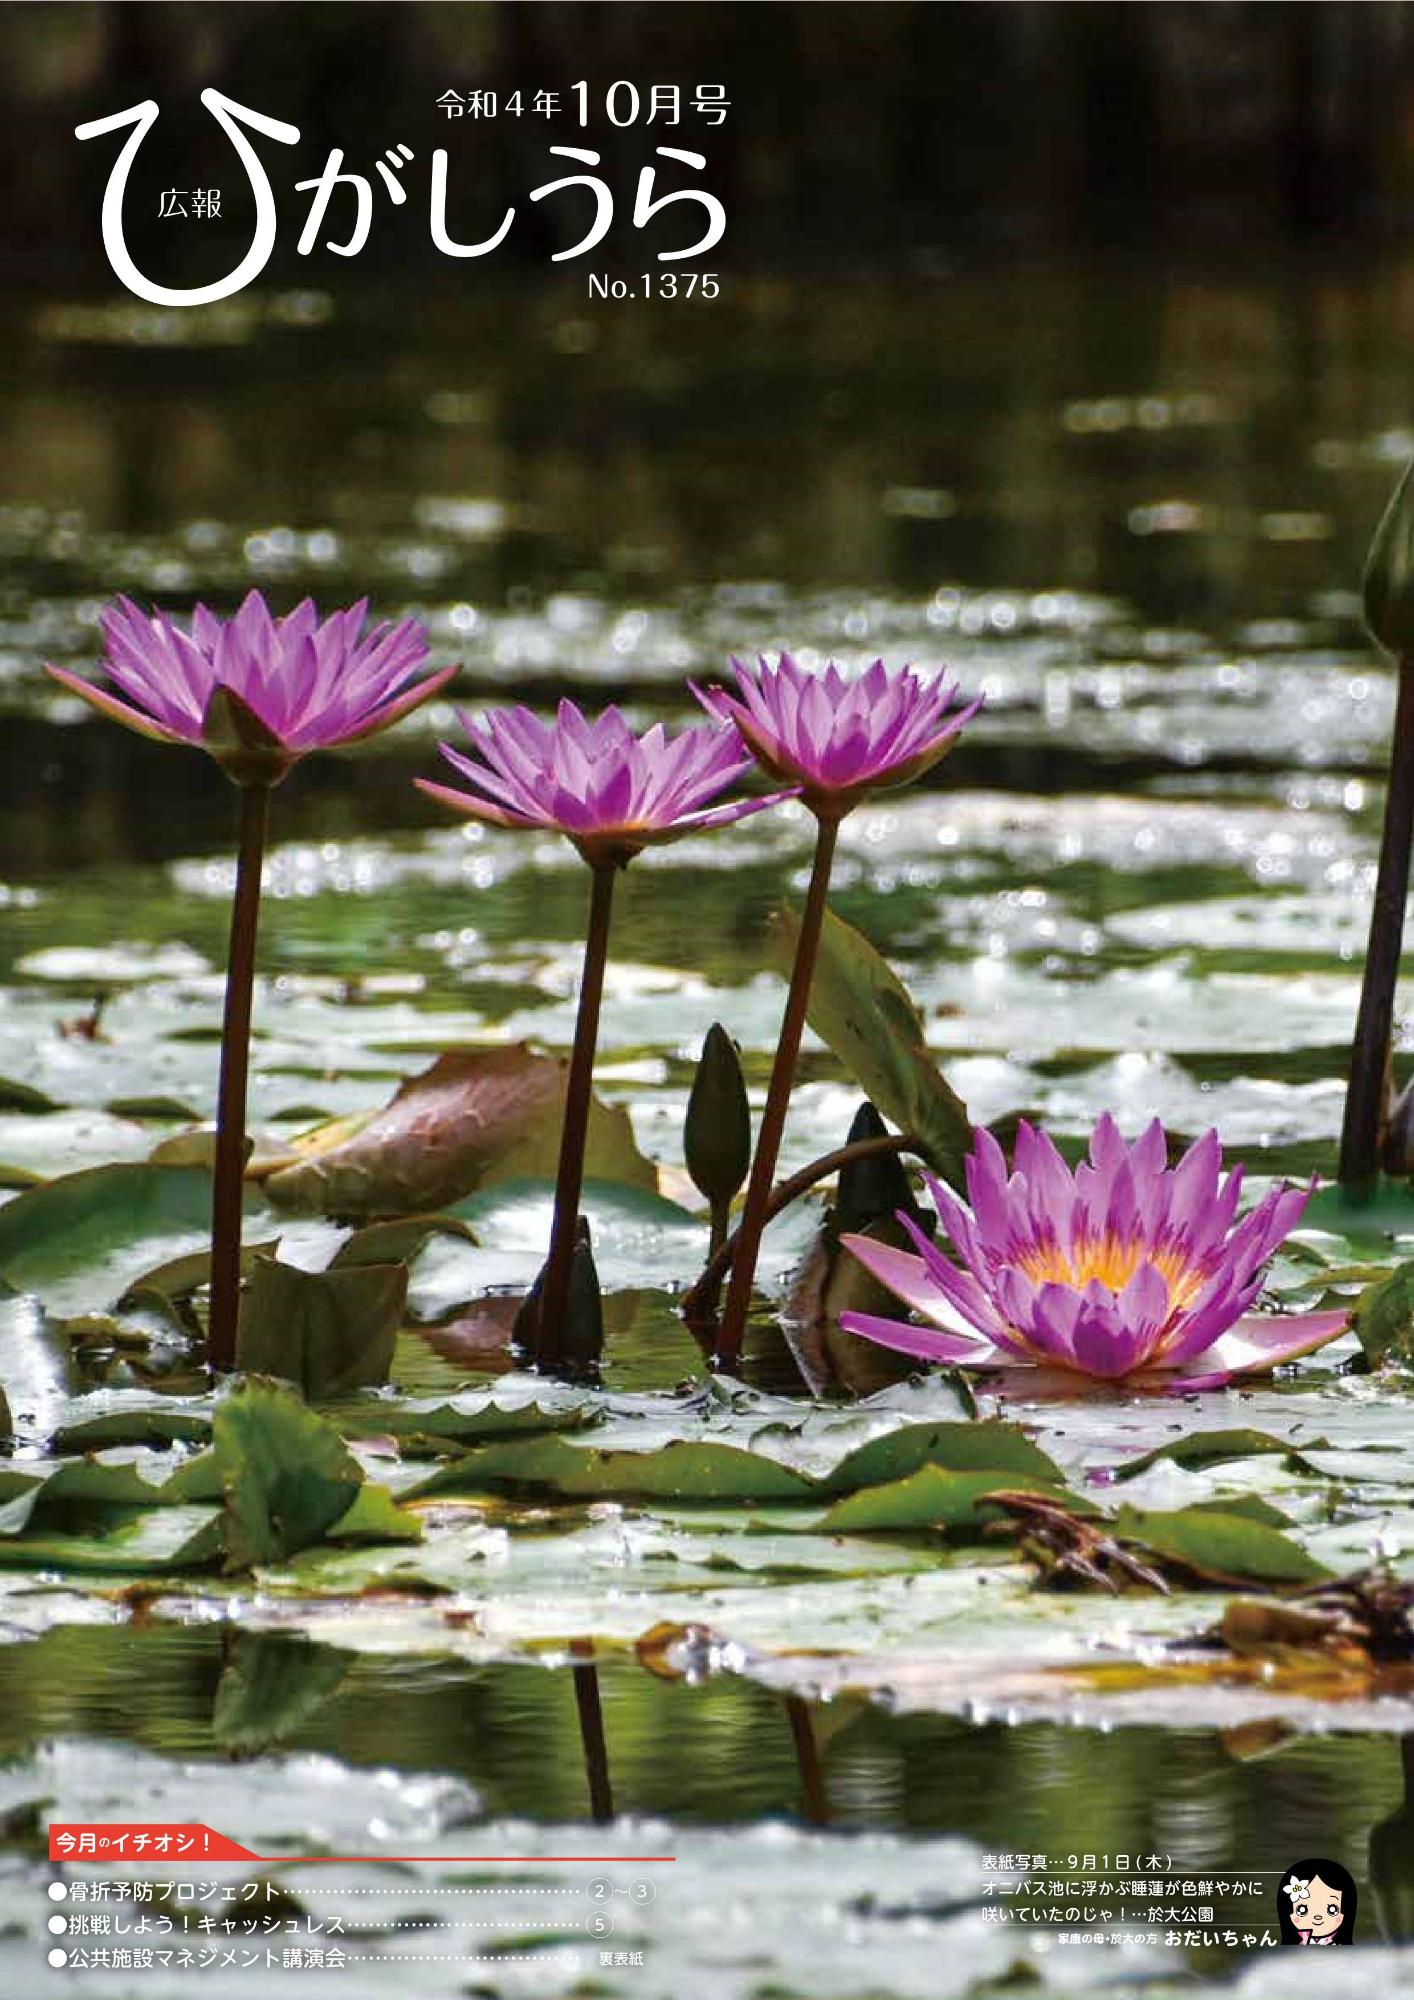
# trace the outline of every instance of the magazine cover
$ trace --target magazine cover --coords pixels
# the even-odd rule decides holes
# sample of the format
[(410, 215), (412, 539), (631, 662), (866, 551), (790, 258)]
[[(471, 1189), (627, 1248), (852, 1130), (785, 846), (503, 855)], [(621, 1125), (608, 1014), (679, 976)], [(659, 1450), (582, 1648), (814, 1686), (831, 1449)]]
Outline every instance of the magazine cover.
[(1111, 0), (601, 0), (43, 0), (0, 7), (0, 1989), (22, 2000), (965, 2000), (1359, 2000), (1414, 1991), (1414, 1066), (1401, 974), (1414, 804), (1414, 5)]

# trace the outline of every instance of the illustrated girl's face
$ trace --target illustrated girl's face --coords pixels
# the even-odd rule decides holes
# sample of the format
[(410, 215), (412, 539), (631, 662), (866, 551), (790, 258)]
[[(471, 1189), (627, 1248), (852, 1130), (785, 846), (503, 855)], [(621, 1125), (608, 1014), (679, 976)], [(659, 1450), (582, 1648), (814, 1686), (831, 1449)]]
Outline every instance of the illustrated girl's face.
[(1292, 1904), (1292, 1918), (1297, 1929), (1317, 1939), (1332, 1936), (1338, 1931), (1343, 1921), (1343, 1895), (1341, 1890), (1329, 1888), (1318, 1875), (1310, 1879), (1306, 1894)]

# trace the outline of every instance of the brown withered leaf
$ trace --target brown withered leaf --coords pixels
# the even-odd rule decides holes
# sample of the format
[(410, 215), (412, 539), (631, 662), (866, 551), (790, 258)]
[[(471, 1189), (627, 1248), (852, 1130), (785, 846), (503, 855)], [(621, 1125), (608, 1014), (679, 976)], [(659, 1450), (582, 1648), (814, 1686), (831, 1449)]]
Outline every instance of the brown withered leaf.
[[(855, 1310), (887, 1317), (903, 1317), (906, 1310), (848, 1251), (841, 1249), (824, 1226), (791, 1276), (780, 1314), (782, 1330), (801, 1372), (815, 1395), (839, 1385), (855, 1395), (866, 1395), (906, 1378), (920, 1366), (918, 1362), (843, 1330), (838, 1321), (841, 1311)], [(912, 1247), (902, 1228), (892, 1217), (873, 1222), (862, 1233), (900, 1248)]]
[[(269, 1176), (265, 1189), (273, 1202), (288, 1208), (354, 1218), (397, 1215), (442, 1208), (493, 1182), (522, 1176), (553, 1176), (557, 1162), (568, 1064), (565, 1060), (516, 1046), (446, 1051), (427, 1070), (403, 1083), (387, 1106), (359, 1120), (342, 1119), (314, 1129), (294, 1143), (301, 1159)], [(654, 1169), (638, 1150), (626, 1111), (595, 1099), (591, 1111), (585, 1175), (652, 1190), (656, 1185)]]

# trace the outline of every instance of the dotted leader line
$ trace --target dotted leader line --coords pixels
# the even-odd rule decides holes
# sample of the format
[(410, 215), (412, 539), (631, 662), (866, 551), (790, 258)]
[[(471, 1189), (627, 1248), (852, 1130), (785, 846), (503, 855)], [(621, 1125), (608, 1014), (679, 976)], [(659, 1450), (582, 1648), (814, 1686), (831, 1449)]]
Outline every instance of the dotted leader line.
[(393, 1928), (399, 1932), (420, 1928), (437, 1929), (520, 1927), (525, 1920), (507, 1917), (493, 1917), (485, 1919), (473, 1920), (427, 1919), (393, 1920)]
[(419, 1893), (441, 1895), (504, 1895), (511, 1894), (577, 1896), (587, 1892), (581, 1887), (568, 1885), (546, 1886), (499, 1884), (474, 1887), (457, 1887), (414, 1884), (402, 1882), (385, 1886), (340, 1888), (326, 1885), (300, 1884), (300, 1894), (323, 1893), (342, 1895), (382, 1895)]
[(551, 1953), (436, 1954), (388, 1953), (345, 1954), (344, 1963), (366, 1962), (384, 1964), (392, 1962), (446, 1963), (474, 1963), (500, 1966), (519, 1963), (534, 1964), (546, 1969), (558, 1961), (573, 1963), (563, 1952)]

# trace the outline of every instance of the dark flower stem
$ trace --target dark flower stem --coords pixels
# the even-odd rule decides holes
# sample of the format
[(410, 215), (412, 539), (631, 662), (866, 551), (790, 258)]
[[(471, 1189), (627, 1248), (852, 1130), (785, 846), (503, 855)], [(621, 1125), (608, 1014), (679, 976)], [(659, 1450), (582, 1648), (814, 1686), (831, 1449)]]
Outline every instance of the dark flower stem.
[(592, 1093), (593, 1072), (610, 925), (616, 864), (591, 861), (592, 888), (572, 1054), (567, 1084), (550, 1245), (535, 1332), (535, 1360), (542, 1367), (553, 1367), (563, 1358), (565, 1328)]
[(709, 1258), (715, 1258), (726, 1242), (730, 1228), (730, 1200), (713, 1200), (710, 1204), (709, 1243)]
[(244, 1173), (246, 1161), (246, 1110), (249, 1049), (262, 864), (268, 819), (270, 787), (253, 784), (242, 789), (242, 816), (228, 955), (219, 1086), (212, 1219), (212, 1246), (208, 1362), (214, 1371), (228, 1371), (235, 1366), (240, 1297), (240, 1262)]
[(810, 1708), (802, 1698), (794, 1694), (785, 1696), (785, 1706), (791, 1730), (801, 1785), (801, 1805), (803, 1817), (811, 1825), (823, 1826), (830, 1824), (830, 1808), (824, 1773), (814, 1732)]
[(741, 1219), (716, 1354), (720, 1366), (734, 1366), (741, 1350), (759, 1253), (800, 1046), (823, 921), (839, 823), (837, 818), (819, 817), (812, 869), (783, 1019)]
[(1401, 954), (1414, 827), (1414, 655), (1400, 659), (1397, 702), (1380, 855), (1345, 1108), (1338, 1170), (1340, 1183), (1355, 1195), (1368, 1195), (1375, 1185), (1387, 1092), (1395, 994)]
[[(897, 1135), (885, 1135), (852, 1142), (815, 1159), (773, 1188), (766, 1208), (766, 1223), (819, 1182), (857, 1162), (876, 1157), (905, 1153), (924, 1154), (921, 1140), (911, 1132)], [(706, 1266), (680, 1301), (680, 1311), (698, 1339), (704, 1326), (714, 1322), (720, 1289), (735, 1256), (739, 1233), (733, 1232), (711, 1251)]]
[(614, 1804), (597, 1669), (592, 1640), (578, 1639), (571, 1642), (572, 1674), (585, 1765), (591, 1819), (598, 1824), (610, 1823), (614, 1817)]

